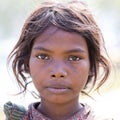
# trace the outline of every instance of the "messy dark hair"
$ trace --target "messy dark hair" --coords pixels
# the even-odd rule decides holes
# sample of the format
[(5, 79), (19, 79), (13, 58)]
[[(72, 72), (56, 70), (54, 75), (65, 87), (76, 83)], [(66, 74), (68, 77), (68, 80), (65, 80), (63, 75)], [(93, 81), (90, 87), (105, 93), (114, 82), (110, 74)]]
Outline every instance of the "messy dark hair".
[[(91, 12), (86, 4), (80, 1), (70, 1), (72, 2), (64, 3), (63, 3), (43, 2), (28, 18), (25, 23), (22, 30), (21, 35), (18, 41), (13, 50), (10, 54), (8, 58), (8, 62), (12, 61), (12, 68), (17, 81), (19, 86), (22, 88), (22, 92), (25, 92), (27, 89), (28, 81), (25, 73), (29, 74), (29, 61), (32, 47), (35, 39), (49, 27), (52, 25), (69, 32), (75, 32), (79, 34), (83, 37), (84, 37), (87, 43), (89, 53), (90, 65), (90, 69), (91, 73), (88, 78), (85, 88), (87, 88), (88, 84), (90, 83), (92, 89), (98, 82), (96, 89), (98, 90), (104, 83), (107, 79), (109, 75), (110, 71), (110, 68), (109, 63), (107, 59), (103, 54), (103, 49), (105, 53), (106, 52), (104, 44), (104, 40), (100, 29), (96, 23)], [(102, 76), (98, 78), (98, 76)], [(101, 73), (102, 70), (102, 75)]]

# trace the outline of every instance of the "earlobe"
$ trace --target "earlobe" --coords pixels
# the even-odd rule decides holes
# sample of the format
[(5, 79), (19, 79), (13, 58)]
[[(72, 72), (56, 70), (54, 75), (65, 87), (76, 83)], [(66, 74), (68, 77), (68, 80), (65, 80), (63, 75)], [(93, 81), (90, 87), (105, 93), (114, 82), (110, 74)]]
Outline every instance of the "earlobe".
[(89, 73), (89, 77), (93, 77), (94, 75), (93, 71), (90, 71)]
[(27, 64), (25, 64), (25, 72), (29, 74), (30, 74), (29, 65)]
[(89, 75), (89, 76), (93, 75), (93, 74), (90, 70)]

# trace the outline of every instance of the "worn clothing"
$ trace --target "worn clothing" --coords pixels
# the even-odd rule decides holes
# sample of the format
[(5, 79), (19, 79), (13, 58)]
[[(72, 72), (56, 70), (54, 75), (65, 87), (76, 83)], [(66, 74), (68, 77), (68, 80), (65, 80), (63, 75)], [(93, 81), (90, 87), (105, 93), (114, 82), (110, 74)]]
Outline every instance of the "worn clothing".
[[(6, 116), (6, 120), (51, 120), (51, 119), (45, 116), (37, 110), (37, 108), (40, 103), (38, 102), (39, 103), (34, 103), (30, 104), (28, 110), (26, 110), (23, 106), (19, 106), (10, 102), (9, 102), (5, 104), (4, 107), (4, 112)], [(86, 104), (79, 104), (82, 106), (81, 109), (70, 118), (66, 120), (114, 120), (112, 119), (100, 119), (96, 118), (90, 107)]]

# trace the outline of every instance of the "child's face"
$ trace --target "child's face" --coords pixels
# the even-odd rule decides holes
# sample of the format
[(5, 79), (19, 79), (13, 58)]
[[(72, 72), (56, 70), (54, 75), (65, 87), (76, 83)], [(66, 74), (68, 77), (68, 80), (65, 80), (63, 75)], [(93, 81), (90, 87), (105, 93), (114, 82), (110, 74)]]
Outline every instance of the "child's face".
[(41, 97), (41, 101), (43, 99), (47, 101), (47, 102), (58, 103), (63, 103), (68, 102), (72, 100), (78, 100), (79, 94), (84, 87), (87, 81), (89, 75), (90, 69), (90, 65), (88, 48), (85, 39), (78, 34), (77, 33), (73, 33), (67, 32), (56, 27), (51, 26), (42, 34), (36, 39), (33, 45), (29, 62), (30, 70), (30, 72), (33, 82)]

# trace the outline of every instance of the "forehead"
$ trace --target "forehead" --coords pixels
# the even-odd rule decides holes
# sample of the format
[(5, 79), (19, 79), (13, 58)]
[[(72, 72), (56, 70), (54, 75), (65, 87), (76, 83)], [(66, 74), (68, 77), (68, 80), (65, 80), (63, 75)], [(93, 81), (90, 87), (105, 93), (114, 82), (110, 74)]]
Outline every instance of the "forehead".
[(40, 34), (38, 38), (44, 38), (40, 40), (44, 40), (47, 39), (51, 37), (55, 34), (56, 34), (57, 31), (62, 29), (59, 28), (54, 26), (50, 26), (41, 34)]
[(66, 51), (77, 50), (79, 49), (81, 51), (85, 51), (83, 52), (88, 53), (88, 49), (86, 41), (82, 36), (77, 33), (73, 32), (68, 32), (56, 27), (52, 26), (47, 29), (41, 34), (40, 34), (38, 38), (37, 37), (33, 45), (33, 50), (37, 50), (46, 49), (50, 51), (58, 52), (63, 51), (61, 52)]
[(49, 26), (48, 28), (35, 39), (35, 43), (36, 42), (38, 41), (42, 43), (43, 42), (49, 41), (50, 39), (54, 40), (52, 39), (58, 39), (56, 40), (62, 42), (62, 39), (64, 39), (64, 41), (70, 42), (68, 41), (72, 39), (73, 44), (76, 40), (77, 38), (78, 42), (82, 41), (86, 42), (85, 38), (84, 37), (83, 38), (81, 34), (80, 36), (80, 34), (76, 32), (72, 32), (66, 31), (62, 29), (55, 26)]

